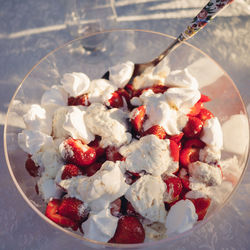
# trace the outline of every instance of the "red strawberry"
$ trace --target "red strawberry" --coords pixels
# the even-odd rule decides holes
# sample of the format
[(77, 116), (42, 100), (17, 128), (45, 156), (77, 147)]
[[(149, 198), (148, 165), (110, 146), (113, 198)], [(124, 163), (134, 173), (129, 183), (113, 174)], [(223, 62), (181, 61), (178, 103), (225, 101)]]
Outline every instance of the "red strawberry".
[(75, 165), (73, 164), (67, 164), (66, 166), (65, 164), (61, 177), (62, 180), (69, 179), (75, 176), (83, 175), (85, 173)]
[(144, 136), (147, 135), (153, 134), (157, 136), (160, 139), (165, 139), (166, 137), (166, 133), (163, 127), (162, 127), (158, 125), (154, 125), (143, 133)]
[(101, 168), (102, 164), (103, 163), (97, 162), (94, 163), (88, 166), (84, 169), (85, 171), (87, 176), (89, 177), (93, 175)]
[(205, 216), (210, 205), (211, 201), (211, 199), (209, 198), (199, 198), (195, 199), (188, 199), (192, 201), (195, 207), (197, 215), (198, 215), (198, 221), (203, 219)]
[(184, 134), (185, 133), (181, 133), (176, 135), (170, 136), (170, 138), (169, 139), (176, 142), (178, 144), (181, 140)]
[(65, 198), (63, 198), (58, 209), (58, 214), (62, 216), (66, 217), (74, 221), (79, 223), (86, 219), (88, 215), (88, 210), (84, 208), (83, 203), (82, 201), (75, 198), (69, 197)]
[(107, 160), (115, 162), (118, 161), (123, 161), (124, 159), (124, 158), (118, 151), (118, 149), (112, 146), (108, 146), (106, 149), (106, 156)]
[(200, 140), (196, 138), (192, 139), (190, 139), (185, 142), (183, 148), (191, 148), (189, 147), (194, 148), (203, 148), (205, 147), (205, 143)]
[(140, 132), (141, 131), (143, 122), (145, 117), (146, 111), (146, 110), (145, 106), (140, 106), (132, 110), (131, 115), (131, 121), (132, 125), (136, 132)]
[(198, 115), (201, 109), (202, 107), (203, 109), (203, 103), (199, 101), (189, 110), (191, 111), (187, 114), (190, 116), (194, 116)]
[(204, 104), (204, 102), (208, 102), (212, 100), (207, 96), (203, 94), (201, 94), (201, 99), (200, 97), (199, 102), (203, 102)]
[(165, 176), (162, 178), (165, 183), (166, 183), (167, 187), (167, 188), (166, 192), (171, 195), (170, 202), (168, 199), (167, 203), (171, 203), (179, 199), (179, 196), (182, 190), (183, 186), (182, 187), (182, 182), (180, 178), (176, 176)]
[(205, 122), (207, 120), (212, 118), (213, 117), (215, 116), (208, 110), (204, 108), (202, 109), (201, 109), (199, 113), (196, 117), (200, 119), (201, 121)]
[(69, 138), (65, 140), (64, 140), (60, 147), (61, 154), (64, 160), (69, 163), (74, 164), (78, 166), (83, 167), (87, 166), (95, 162), (96, 158), (96, 153), (95, 149), (92, 148), (87, 145), (82, 143), (82, 141), (78, 139)]
[(119, 198), (114, 201), (110, 203), (110, 211), (112, 215), (116, 217), (120, 217), (121, 215), (121, 208), (122, 202), (120, 198)]
[(124, 107), (125, 106), (129, 104), (130, 97), (128, 92), (124, 89), (119, 89), (113, 93), (111, 98), (108, 100), (111, 107), (116, 108)]
[(61, 200), (57, 199), (52, 199), (47, 205), (45, 213), (46, 216), (54, 222), (59, 225), (63, 227), (70, 227), (74, 230), (77, 230), (78, 226), (78, 224), (74, 221), (71, 219), (66, 217), (59, 214), (58, 215), (58, 210), (60, 206), (61, 202)]
[(184, 134), (187, 138), (191, 138), (195, 137), (199, 135), (201, 131), (203, 126), (203, 122), (199, 119), (195, 117), (189, 117), (189, 119), (186, 125), (183, 130)]
[(113, 243), (130, 244), (143, 243), (145, 238), (145, 232), (143, 227), (139, 220), (136, 217), (132, 216), (124, 216), (119, 219), (115, 234), (114, 235), (109, 241), (109, 243)]
[(138, 218), (142, 218), (142, 216), (137, 212), (135, 210), (131, 203), (130, 201), (129, 203), (128, 199), (126, 203), (125, 211), (128, 216), (134, 216)]
[(194, 148), (188, 147), (190, 148), (185, 148), (180, 151), (180, 163), (183, 167), (187, 168), (190, 163), (194, 162), (199, 160), (199, 150), (198, 148)]
[(170, 141), (170, 146), (169, 144), (170, 149), (170, 153), (173, 160), (174, 161), (179, 162), (179, 155), (180, 151), (179, 147), (175, 141), (171, 140)]
[[(182, 192), (183, 194), (183, 191), (188, 190), (190, 190), (189, 186), (190, 182), (189, 184), (189, 179), (188, 170), (184, 168), (183, 168), (179, 171), (178, 176), (181, 180), (183, 187), (183, 188)], [(183, 197), (183, 196), (181, 193), (181, 197)]]
[(164, 85), (155, 85), (151, 87), (148, 89), (152, 89), (155, 94), (159, 93), (163, 93), (170, 87), (168, 87)]
[(36, 177), (39, 176), (39, 168), (41, 168), (37, 165), (35, 163), (31, 158), (31, 155), (29, 155), (25, 163), (25, 167), (28, 172), (32, 177)]
[(98, 158), (102, 156), (105, 155), (105, 149), (101, 147), (100, 146), (100, 142), (101, 138), (97, 136), (96, 136), (95, 140), (90, 142), (88, 145), (90, 147), (94, 149), (95, 149), (97, 159)]
[(77, 97), (69, 97), (68, 100), (68, 105), (71, 106), (77, 105), (88, 106), (90, 105), (90, 103), (88, 99), (88, 95), (86, 94), (82, 94), (84, 95), (81, 95)]

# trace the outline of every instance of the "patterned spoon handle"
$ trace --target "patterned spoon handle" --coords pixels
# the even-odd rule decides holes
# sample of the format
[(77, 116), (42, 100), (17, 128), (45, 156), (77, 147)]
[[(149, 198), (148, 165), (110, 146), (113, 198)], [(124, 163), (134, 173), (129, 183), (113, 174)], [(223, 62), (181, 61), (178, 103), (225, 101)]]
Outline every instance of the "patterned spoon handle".
[(183, 41), (188, 39), (194, 35), (199, 31), (206, 26), (208, 22), (214, 18), (217, 14), (227, 6), (235, 0), (210, 0), (206, 5), (198, 14), (193, 20), (187, 28), (179, 35), (178, 40)]

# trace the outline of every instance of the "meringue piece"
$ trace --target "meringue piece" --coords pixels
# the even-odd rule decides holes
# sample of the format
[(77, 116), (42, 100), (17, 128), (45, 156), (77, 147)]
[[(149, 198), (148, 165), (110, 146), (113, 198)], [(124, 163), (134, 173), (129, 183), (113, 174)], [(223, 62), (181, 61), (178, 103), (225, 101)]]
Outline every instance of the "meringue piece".
[(191, 201), (187, 199), (185, 200), (181, 200), (179, 201), (171, 207), (168, 213), (166, 221), (167, 234), (178, 233), (182, 233), (192, 228), (193, 226), (196, 222), (198, 218), (198, 216), (195, 211), (195, 207)]
[(165, 224), (157, 222), (152, 223), (148, 224), (144, 223), (145, 219), (143, 222), (143, 226), (145, 231), (145, 241), (143, 242), (147, 242), (154, 241), (164, 239), (166, 236), (166, 229)]
[(37, 183), (39, 192), (44, 200), (45, 202), (49, 202), (49, 201), (51, 198), (60, 199), (62, 194), (63, 194), (63, 190), (59, 188), (56, 184), (53, 179), (49, 178), (45, 175), (43, 175), (38, 181)]
[(86, 74), (82, 73), (74, 72), (72, 73), (67, 73), (63, 75), (63, 79), (61, 81), (62, 85), (66, 92), (68, 92), (70, 96), (76, 97), (83, 94), (87, 93), (90, 85), (90, 81), (89, 77)]
[(68, 130), (67, 132), (62, 126), (65, 122), (66, 116), (68, 112), (71, 108), (72, 107), (66, 106), (65, 107), (61, 107), (55, 110), (53, 117), (52, 124), (52, 129), (53, 133), (52, 133), (55, 138), (65, 138), (69, 136)]
[(66, 106), (68, 102), (68, 95), (66, 91), (62, 88), (62, 86), (57, 85), (53, 85), (51, 88), (44, 92), (44, 93), (41, 99), (41, 105), (44, 106), (51, 104), (58, 106)]
[(92, 211), (99, 211), (108, 207), (110, 203), (125, 194), (129, 187), (129, 185), (125, 183), (125, 178), (121, 170), (122, 166), (122, 162), (118, 161), (115, 163), (110, 161), (106, 161), (102, 166), (93, 176), (86, 178), (80, 179), (77, 187), (77, 191), (84, 202), (88, 203)]
[(33, 155), (42, 149), (42, 147), (53, 147), (53, 141), (52, 137), (43, 133), (38, 131), (28, 130), (24, 129), (21, 133), (18, 134), (18, 143), (22, 150), (29, 154)]
[(130, 99), (130, 103), (134, 106), (141, 106), (143, 103), (140, 99), (139, 97), (134, 97)]
[(207, 186), (211, 186), (220, 185), (222, 181), (222, 176), (221, 169), (216, 165), (209, 165), (209, 164), (198, 161), (191, 163), (188, 166), (189, 173), (191, 177), (189, 178), (190, 184), (191, 185), (194, 178), (194, 181), (198, 181), (207, 185)]
[(188, 88), (196, 90), (198, 89), (199, 85), (196, 79), (192, 76), (187, 68), (183, 69), (185, 70), (179, 70), (171, 71), (169, 75), (167, 76), (166, 83), (165, 85), (168, 86), (173, 87), (177, 87)]
[(116, 91), (117, 89), (117, 87), (111, 84), (110, 81), (109, 81), (105, 79), (96, 79), (92, 81), (91, 80), (88, 97), (90, 103), (102, 103), (108, 105), (109, 105), (108, 100), (112, 97), (112, 93)]
[(48, 135), (51, 135), (52, 129), (52, 119), (50, 115), (46, 112), (46, 110), (39, 105), (38, 104), (35, 104), (31, 105), (29, 110), (28, 111), (23, 117), (26, 128), (30, 130), (34, 130), (42, 132)]
[(193, 199), (206, 198), (207, 196), (207, 194), (202, 191), (204, 190), (192, 190), (190, 191), (185, 194), (185, 198), (188, 199)]
[(131, 78), (133, 74), (134, 68), (134, 63), (130, 61), (126, 61), (128, 62), (118, 64), (109, 68), (109, 79), (112, 83), (112, 84), (118, 88), (124, 88)]
[(219, 121), (217, 117), (213, 117), (205, 121), (204, 126), (203, 124), (203, 129), (201, 134), (200, 139), (209, 146), (214, 147), (220, 150), (221, 148), (222, 150), (223, 142), (223, 135), (221, 126)]
[(144, 175), (131, 185), (125, 195), (125, 198), (130, 201), (135, 210), (141, 215), (146, 218), (153, 222), (158, 222), (165, 223), (166, 216), (166, 212), (163, 200), (163, 195), (166, 189), (166, 184), (162, 180), (160, 176), (155, 177), (150, 175)]
[(207, 146), (206, 146), (202, 149), (200, 149), (199, 154), (199, 160), (206, 163), (211, 164), (217, 164), (221, 157), (221, 152), (218, 148)]
[(168, 135), (175, 135), (181, 133), (182, 130), (185, 126), (187, 122), (188, 118), (174, 106), (170, 106), (165, 95), (166, 94), (155, 94), (152, 90), (148, 90), (148, 91), (143, 92), (143, 94), (139, 96), (143, 103), (146, 107), (146, 111), (147, 117), (146, 121), (143, 123), (143, 127), (144, 131), (145, 131), (155, 125), (158, 125), (163, 127)]
[(84, 237), (91, 240), (99, 241), (103, 242), (107, 242), (112, 238), (115, 233), (117, 226), (119, 218), (112, 216), (108, 207), (107, 209), (100, 210), (102, 211), (96, 213), (91, 211), (87, 220), (82, 225), (82, 229), (84, 233)]
[(191, 108), (197, 103), (201, 96), (200, 92), (196, 89), (182, 88), (169, 88), (164, 94), (166, 97), (167, 101), (171, 107), (172, 107), (180, 111), (185, 114), (189, 113)]
[(93, 134), (101, 136), (102, 138), (100, 142), (100, 146), (104, 148), (110, 146), (120, 147), (121, 145), (129, 143), (131, 139), (131, 134), (127, 132), (127, 124), (126, 120), (128, 117), (127, 113), (126, 113), (121, 110), (116, 108), (108, 109), (103, 105), (99, 103), (94, 103), (89, 106), (84, 117), (85, 122), (88, 128)]
[(86, 126), (84, 118), (86, 111), (87, 108), (82, 106), (71, 106), (73, 107), (69, 107), (69, 109), (66, 115), (65, 116), (65, 120), (62, 126), (65, 131), (67, 131), (70, 136), (75, 139), (81, 139), (87, 144), (94, 140), (95, 139), (95, 135), (91, 133), (89, 129)]
[(135, 140), (130, 144), (124, 146), (120, 148), (119, 153), (126, 158), (125, 162), (125, 166), (127, 170), (132, 172), (137, 173), (144, 171), (155, 176), (159, 176), (163, 173), (166, 172), (166, 173), (170, 170), (169, 167), (172, 159), (171, 158), (169, 148), (169, 140), (160, 140), (157, 136), (153, 135), (146, 135), (148, 136), (141, 137), (140, 140)]

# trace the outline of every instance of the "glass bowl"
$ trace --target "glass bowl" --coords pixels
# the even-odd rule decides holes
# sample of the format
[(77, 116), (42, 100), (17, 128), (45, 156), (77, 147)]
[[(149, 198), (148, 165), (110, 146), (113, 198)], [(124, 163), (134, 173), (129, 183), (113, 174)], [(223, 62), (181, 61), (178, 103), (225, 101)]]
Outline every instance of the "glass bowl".
[[(44, 215), (45, 209), (45, 204), (35, 191), (36, 179), (31, 177), (24, 168), (27, 154), (20, 149), (17, 142), (17, 135), (25, 126), (22, 117), (30, 104), (39, 104), (44, 91), (53, 85), (59, 83), (62, 74), (72, 72), (84, 72), (92, 79), (101, 77), (110, 66), (129, 60), (137, 63), (149, 61), (161, 53), (175, 38), (157, 32), (138, 30), (114, 30), (97, 33), (74, 40), (54, 50), (37, 63), (26, 76), (16, 91), (9, 106), (4, 133), (4, 145), (6, 160), (10, 174), (19, 192), (31, 208), (44, 220), (54, 227), (72, 236), (82, 240), (83, 244), (95, 248), (109, 247), (132, 248), (143, 248), (164, 245), (168, 242), (177, 240), (191, 233), (205, 223), (226, 204), (238, 185), (245, 171), (249, 148), (249, 126), (246, 109), (235, 85), (228, 75), (219, 65), (203, 52), (188, 43), (182, 45), (169, 55), (166, 61), (171, 70), (188, 68), (192, 75), (198, 80), (201, 93), (209, 96), (213, 100), (206, 105), (219, 119), (223, 127), (224, 147), (222, 154), (222, 159), (234, 159), (237, 163), (237, 175), (228, 177), (233, 184), (230, 191), (222, 190), (219, 204), (211, 209), (204, 220), (196, 224), (193, 228), (184, 233), (172, 236), (156, 242), (131, 245), (126, 245), (102, 243), (86, 239), (80, 234), (56, 225)], [(90, 51), (83, 48), (85, 43), (95, 40), (99, 43), (95, 49)]]

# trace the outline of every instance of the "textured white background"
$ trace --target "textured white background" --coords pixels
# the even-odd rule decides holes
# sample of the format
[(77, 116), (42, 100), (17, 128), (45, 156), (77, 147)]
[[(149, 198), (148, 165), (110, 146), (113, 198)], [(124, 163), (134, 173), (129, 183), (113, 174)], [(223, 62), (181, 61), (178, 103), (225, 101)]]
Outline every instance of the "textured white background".
[[(64, 23), (69, 1), (65, 0), (52, 1), (48, 0), (37, 1), (31, 0), (0, 0), (0, 128), (2, 135), (5, 115), (10, 100), (17, 86), (35, 63), (53, 49), (72, 39)], [(228, 73), (235, 82), (250, 113), (250, 62), (249, 58), (250, 46), (250, 0), (235, 0), (235, 2), (194, 38), (189, 41), (204, 51), (219, 63)], [(11, 179), (5, 162), (3, 150), (3, 144), (1, 140), (0, 163), (0, 249), (84, 249), (81, 243), (55, 230), (37, 216), (20, 196)], [(167, 249), (250, 249), (250, 171), (249, 167), (244, 178), (229, 204), (207, 224), (191, 236), (181, 240), (177, 244), (169, 244)], [(158, 31), (175, 36), (182, 32), (185, 26), (207, 1), (186, 0), (116, 0), (117, 21), (113, 26), (124, 28), (137, 28)], [(41, 231), (46, 231), (46, 234), (40, 234)]]

